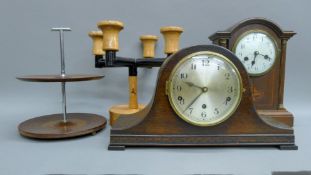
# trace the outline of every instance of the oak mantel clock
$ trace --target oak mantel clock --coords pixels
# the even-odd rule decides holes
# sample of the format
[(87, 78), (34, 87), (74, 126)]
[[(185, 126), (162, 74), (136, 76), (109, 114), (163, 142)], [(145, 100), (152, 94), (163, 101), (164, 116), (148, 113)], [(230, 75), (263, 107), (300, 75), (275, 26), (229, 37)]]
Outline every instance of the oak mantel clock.
[(154, 95), (151, 101), (143, 110), (131, 115), (121, 116), (115, 122), (111, 129), (109, 150), (122, 150), (127, 146), (247, 146), (252, 145), (277, 146), (282, 149), (297, 149), (294, 140), (294, 132), (292, 128), (280, 122), (263, 117), (257, 113), (253, 103), (248, 74), (239, 58), (230, 51), (222, 47), (214, 45), (200, 45), (183, 49), (169, 56), (164, 62), (159, 70), (157, 83)]
[(213, 34), (208, 38), (213, 41), (213, 43), (227, 48), (236, 54), (245, 67), (250, 77), (254, 103), (259, 114), (267, 117), (271, 117), (276, 120), (284, 123), (292, 127), (293, 125), (293, 115), (285, 109), (283, 105), (285, 70), (286, 52), (287, 42), (295, 33), (292, 31), (284, 31), (276, 24), (266, 19), (260, 18), (251, 18), (243, 21), (225, 31), (220, 31)]

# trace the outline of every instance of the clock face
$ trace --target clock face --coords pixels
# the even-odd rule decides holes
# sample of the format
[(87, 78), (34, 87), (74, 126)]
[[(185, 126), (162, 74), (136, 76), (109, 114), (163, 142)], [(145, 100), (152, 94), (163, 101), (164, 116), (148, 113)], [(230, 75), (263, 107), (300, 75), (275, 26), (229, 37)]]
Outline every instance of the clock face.
[(179, 117), (180, 117), (187, 122), (199, 126), (209, 126), (218, 124), (229, 118), (239, 105), (241, 98), (242, 81), (238, 70), (230, 60), (222, 55), (213, 52), (205, 51), (203, 52), (199, 52), (189, 55), (181, 60), (174, 68), (170, 76), (168, 83), (168, 94), (171, 105)]
[(259, 32), (251, 32), (244, 35), (238, 40), (234, 48), (234, 52), (238, 57), (241, 61), (247, 70), (248, 74), (256, 76), (261, 75), (269, 71), (272, 67), (276, 59), (276, 45), (273, 39), (267, 34), (263, 32), (257, 31)]

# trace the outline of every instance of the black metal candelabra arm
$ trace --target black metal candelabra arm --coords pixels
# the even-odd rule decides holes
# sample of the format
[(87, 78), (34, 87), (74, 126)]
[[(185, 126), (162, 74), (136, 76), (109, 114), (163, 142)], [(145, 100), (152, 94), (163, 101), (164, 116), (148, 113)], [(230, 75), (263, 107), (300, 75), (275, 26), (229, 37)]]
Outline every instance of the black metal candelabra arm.
[(95, 58), (95, 66), (96, 68), (113, 67), (128, 67), (129, 69), (129, 74), (135, 76), (137, 75), (137, 67), (160, 67), (165, 60), (167, 58), (154, 58), (150, 59), (142, 58), (135, 58), (117, 57), (116, 55), (116, 51), (106, 51), (105, 58), (101, 55), (96, 55)]

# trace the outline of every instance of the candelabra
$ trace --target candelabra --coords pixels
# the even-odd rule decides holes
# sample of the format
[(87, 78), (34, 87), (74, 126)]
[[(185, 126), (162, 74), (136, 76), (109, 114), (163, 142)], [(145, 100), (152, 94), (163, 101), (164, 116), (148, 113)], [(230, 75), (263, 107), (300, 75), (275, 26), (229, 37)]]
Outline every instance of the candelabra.
[[(95, 58), (95, 68), (120, 67), (128, 67), (128, 84), (129, 100), (128, 104), (124, 104), (112, 106), (109, 110), (110, 116), (110, 125), (113, 125), (120, 115), (126, 115), (135, 113), (143, 109), (145, 105), (138, 103), (137, 78), (137, 68), (146, 67), (144, 68), (160, 67), (166, 58), (155, 58), (155, 48), (158, 37), (153, 35), (142, 35), (140, 38), (143, 48), (143, 58), (120, 57), (116, 55), (119, 49), (119, 33), (124, 27), (123, 23), (119, 21), (112, 21), (110, 20), (106, 21), (100, 21), (97, 25), (100, 31), (93, 31), (88, 34), (93, 39), (93, 49), (92, 51)], [(165, 42), (165, 48), (164, 53), (168, 56), (178, 51), (179, 45), (180, 36), (183, 31), (182, 27), (172, 26), (162, 27), (160, 31), (163, 35)]]

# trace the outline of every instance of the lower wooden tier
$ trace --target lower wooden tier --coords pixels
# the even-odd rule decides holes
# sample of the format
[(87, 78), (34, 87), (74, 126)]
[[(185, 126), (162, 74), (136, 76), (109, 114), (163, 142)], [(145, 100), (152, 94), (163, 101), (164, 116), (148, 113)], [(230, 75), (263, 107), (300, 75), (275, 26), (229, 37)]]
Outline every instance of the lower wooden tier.
[(90, 134), (94, 134), (101, 130), (105, 127), (106, 123), (106, 119), (102, 116), (94, 114), (84, 113), (67, 113), (67, 121), (63, 123), (63, 114), (54, 114), (37, 117), (27, 120), (23, 122), (18, 126), (19, 132), (22, 136), (38, 139), (62, 139), (76, 137), (85, 135)]

